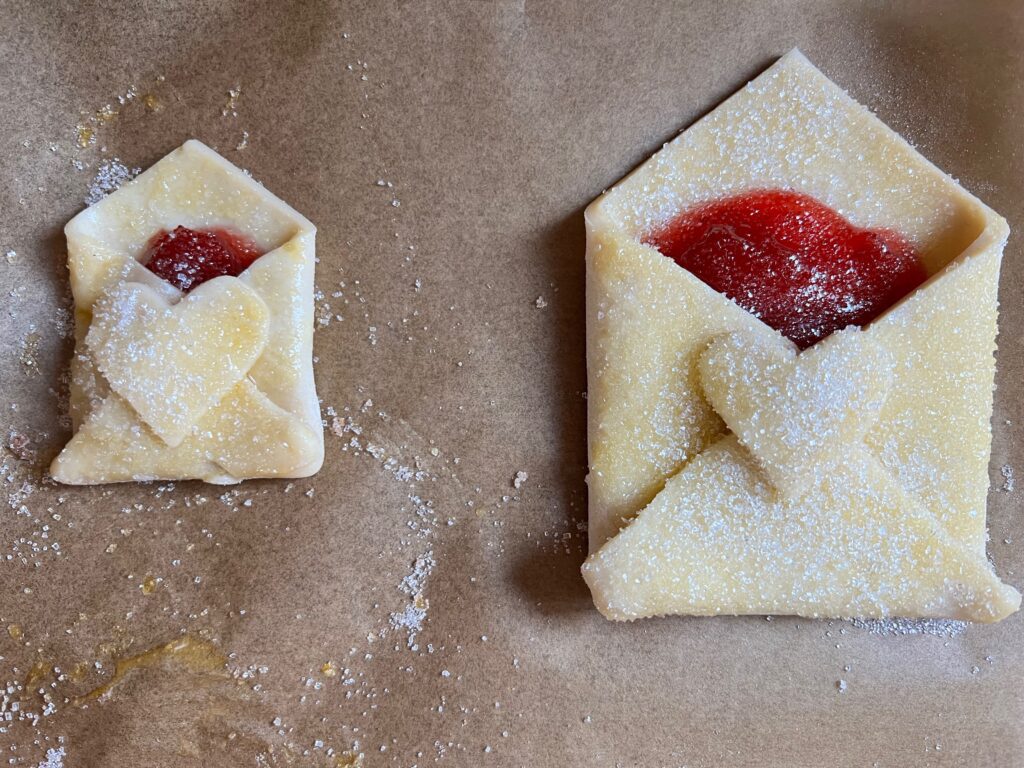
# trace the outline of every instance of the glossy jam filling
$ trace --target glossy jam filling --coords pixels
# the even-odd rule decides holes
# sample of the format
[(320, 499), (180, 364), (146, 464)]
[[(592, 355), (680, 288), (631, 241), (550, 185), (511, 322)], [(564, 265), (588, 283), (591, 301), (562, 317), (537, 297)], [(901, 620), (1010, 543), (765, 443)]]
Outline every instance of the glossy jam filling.
[(642, 239), (804, 349), (849, 325), (864, 326), (922, 283), (929, 277), (914, 247), (896, 232), (858, 228), (829, 207), (806, 195), (786, 190), (758, 190), (714, 201), (687, 211)]
[(187, 292), (207, 281), (223, 275), (237, 276), (262, 255), (253, 242), (239, 235), (222, 229), (194, 230), (181, 225), (169, 232), (162, 231), (152, 238), (141, 261), (149, 270), (181, 290)]

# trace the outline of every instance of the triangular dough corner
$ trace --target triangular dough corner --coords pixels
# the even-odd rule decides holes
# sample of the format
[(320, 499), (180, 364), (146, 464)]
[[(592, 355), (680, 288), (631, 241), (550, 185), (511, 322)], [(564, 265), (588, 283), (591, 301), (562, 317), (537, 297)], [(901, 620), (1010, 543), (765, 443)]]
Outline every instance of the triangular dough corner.
[[(1008, 230), (1006, 222), (793, 51), (680, 135), (587, 207), (587, 322), (590, 557), (583, 570), (599, 609), (613, 619), (666, 614), (791, 613), (824, 616), (942, 616), (991, 621), (1017, 609), (1019, 595), (996, 579), (985, 559), (985, 509), (988, 485), (999, 265)], [(754, 562), (762, 567), (786, 532), (760, 506), (719, 508), (696, 496), (693, 482), (744, 478), (740, 489), (747, 499), (759, 499), (752, 485), (772, 489), (764, 467), (736, 442), (705, 394), (700, 378), (700, 358), (715, 338), (738, 331), (778, 344), (777, 333), (643, 242), (645, 235), (686, 208), (730, 194), (764, 188), (794, 189), (824, 202), (857, 226), (899, 231), (921, 252), (931, 278), (859, 333), (882, 352), (892, 372), (880, 410), (864, 437), (863, 468), (878, 483), (856, 488), (875, 501), (861, 517), (851, 517), (845, 531), (866, 546), (869, 522), (894, 514), (902, 530), (943, 539), (933, 554), (939, 564), (924, 581), (907, 580), (874, 602), (835, 579), (830, 597), (809, 587), (798, 595), (770, 583), (771, 569), (760, 571), (778, 599), (762, 600), (744, 584)], [(721, 540), (720, 575), (702, 559), (703, 538), (683, 520), (716, 521), (728, 537), (743, 528), (750, 537)], [(859, 553), (832, 548), (830, 559), (813, 561), (851, 579), (858, 571), (843, 561)], [(784, 497), (770, 496), (774, 505), (796, 504)], [(914, 563), (925, 564), (925, 549), (917, 549)], [(893, 580), (907, 574), (892, 567)], [(765, 529), (749, 526), (755, 516)], [(797, 473), (795, 489), (807, 478)]]
[[(76, 434), (50, 469), (56, 481), (79, 484), (147, 479), (198, 479), (219, 483), (237, 482), (250, 477), (306, 477), (319, 471), (324, 457), (323, 433), (312, 367), (315, 249), (315, 225), (248, 175), (199, 141), (189, 140), (113, 193), (75, 216), (66, 226), (77, 339), (71, 390)], [(183, 401), (180, 409), (161, 409), (162, 389), (174, 382), (132, 381), (132, 374), (152, 378), (152, 372), (129, 370), (130, 354), (119, 354), (103, 328), (121, 328), (110, 314), (113, 298), (145, 299), (149, 313), (175, 312), (206, 295), (207, 312), (187, 319), (206, 323), (200, 336), (217, 332), (217, 321), (223, 338), (211, 338), (210, 351), (205, 388), (210, 400)], [(155, 234), (178, 226), (196, 229), (224, 228), (245, 235), (264, 253), (237, 278), (220, 276), (185, 296), (135, 261)], [(133, 366), (156, 368), (178, 358), (171, 339), (177, 331), (172, 319), (161, 351), (152, 350)], [(255, 441), (250, 461), (227, 445), (226, 434)], [(244, 416), (233, 404), (240, 391), (252, 407)], [(217, 301), (247, 310), (226, 315), (216, 311)], [(147, 342), (160, 342), (154, 326), (147, 326)], [(279, 436), (279, 446), (270, 445), (271, 425)], [(203, 342), (197, 338), (194, 352), (203, 352)], [(126, 434), (116, 435), (116, 421)], [(131, 458), (117, 452), (137, 451)], [(225, 410), (236, 417), (225, 421)]]
[(318, 434), (300, 419), (273, 404), (251, 381), (243, 380), (227, 394), (221, 402), (201, 417), (196, 427), (179, 445), (171, 447), (142, 422), (129, 404), (115, 394), (104, 400), (54, 461), (51, 472), (55, 479), (67, 484), (87, 484), (194, 478), (217, 484), (232, 484), (242, 479), (307, 476), (302, 472), (318, 454)]
[(610, 619), (625, 620), (665, 615), (792, 614), (817, 618), (912, 616), (985, 622), (998, 620), (1019, 609), (1021, 595), (998, 580), (987, 561), (950, 537), (933, 516), (904, 491), (865, 449), (851, 456), (811, 498), (791, 503), (777, 499), (752, 458), (731, 435), (709, 448), (677, 474), (639, 517), (587, 560), (582, 570), (599, 609)]

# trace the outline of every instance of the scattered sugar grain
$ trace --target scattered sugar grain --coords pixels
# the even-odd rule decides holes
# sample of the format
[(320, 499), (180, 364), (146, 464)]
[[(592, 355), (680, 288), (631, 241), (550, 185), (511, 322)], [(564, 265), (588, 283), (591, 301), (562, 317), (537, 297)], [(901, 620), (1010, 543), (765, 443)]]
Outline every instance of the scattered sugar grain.
[(63, 758), (67, 755), (63, 746), (48, 749), (44, 760), (38, 764), (37, 768), (64, 768)]
[(873, 634), (886, 636), (905, 635), (929, 635), (947, 638), (957, 637), (963, 634), (969, 626), (968, 622), (942, 619), (887, 618), (889, 619), (851, 619), (851, 624), (860, 629), (865, 629)]
[(1000, 472), (1003, 478), (1002, 491), (1008, 493), (1014, 491), (1015, 485), (1015, 481), (1014, 470), (1010, 465), (1006, 464), (1001, 467)]
[(91, 184), (84, 202), (88, 206), (95, 204), (141, 173), (141, 168), (129, 168), (116, 157), (109, 160), (105, 160), (101, 163)]

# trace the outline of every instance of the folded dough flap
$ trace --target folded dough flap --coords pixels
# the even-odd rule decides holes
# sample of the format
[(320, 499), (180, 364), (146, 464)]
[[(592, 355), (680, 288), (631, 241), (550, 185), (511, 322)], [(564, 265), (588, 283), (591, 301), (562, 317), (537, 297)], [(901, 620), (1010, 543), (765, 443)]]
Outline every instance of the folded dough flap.
[(607, 225), (600, 210), (588, 211), (587, 313), (589, 489), (589, 536), (591, 551), (596, 550), (652, 499), (671, 475), (725, 432), (723, 423), (703, 395), (698, 368), (700, 355), (715, 336), (732, 332), (745, 332), (774, 343), (779, 334), (656, 251)]
[(927, 507), (949, 534), (982, 557), (985, 553), (990, 454), (998, 306), (998, 285), (1003, 243), (1006, 237), (1005, 223), (998, 219), (967, 252), (929, 282), (866, 328), (863, 334), (885, 348), (893, 356), (894, 372), (891, 386), (878, 418), (865, 437), (867, 445), (905, 490)]
[[(321, 425), (319, 405), (315, 392), (312, 366), (314, 315), (314, 287), (313, 232), (308, 232), (294, 238), (275, 250), (262, 256), (239, 276), (239, 280), (254, 291), (268, 308), (268, 341), (261, 355), (249, 372), (249, 376), (269, 399), (282, 408), (302, 417), (315, 430)], [(323, 453), (321, 436), (320, 461)]]
[(316, 452), (318, 435), (299, 418), (276, 406), (246, 378), (230, 390), (216, 408), (209, 410), (198, 422), (193, 432), (178, 446), (170, 447), (142, 422), (129, 404), (117, 395), (110, 396), (92, 413), (54, 462), (51, 472), (57, 481), (69, 484), (89, 484), (189, 477), (216, 483), (234, 483), (243, 479), (287, 475), (299, 476), (310, 455)]
[(667, 483), (665, 489), (631, 524), (585, 562), (583, 572), (599, 609), (609, 618), (625, 620), (669, 614), (791, 614), (812, 617), (883, 617), (892, 615), (986, 621), (998, 620), (1018, 609), (1021, 595), (998, 580), (986, 558), (952, 538), (927, 510), (901, 488), (867, 450), (855, 451), (817, 490), (796, 501), (779, 500), (747, 452), (732, 435), (710, 447)]
[(160, 439), (173, 448), (182, 442), (204, 414), (212, 408), (247, 374), (262, 354), (268, 340), (269, 312), (262, 299), (240, 279), (220, 276), (199, 286), (173, 306), (146, 284), (126, 282), (119, 284), (94, 304), (92, 321), (84, 343), (113, 391), (125, 399)]

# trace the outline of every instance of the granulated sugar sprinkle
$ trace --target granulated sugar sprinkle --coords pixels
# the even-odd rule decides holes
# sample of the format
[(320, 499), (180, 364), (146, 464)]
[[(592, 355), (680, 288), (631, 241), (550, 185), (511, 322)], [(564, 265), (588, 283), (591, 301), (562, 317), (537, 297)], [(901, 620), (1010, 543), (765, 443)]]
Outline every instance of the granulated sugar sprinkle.
[(64, 747), (57, 747), (48, 749), (44, 760), (38, 764), (38, 768), (63, 768), (64, 764), (63, 759), (66, 755)]
[(890, 636), (903, 635), (930, 635), (939, 637), (950, 638), (962, 635), (969, 626), (968, 622), (939, 619), (890, 618), (888, 619), (851, 619), (851, 624), (860, 629), (864, 629), (876, 635)]
[(528, 478), (528, 472), (520, 470), (515, 473), (513, 480), (513, 487), (518, 490), (522, 488), (525, 484)]
[(116, 157), (110, 160), (106, 160), (101, 163), (91, 184), (84, 202), (88, 205), (92, 205), (100, 201), (109, 194), (115, 191), (121, 186), (141, 173), (141, 168), (129, 168)]

